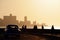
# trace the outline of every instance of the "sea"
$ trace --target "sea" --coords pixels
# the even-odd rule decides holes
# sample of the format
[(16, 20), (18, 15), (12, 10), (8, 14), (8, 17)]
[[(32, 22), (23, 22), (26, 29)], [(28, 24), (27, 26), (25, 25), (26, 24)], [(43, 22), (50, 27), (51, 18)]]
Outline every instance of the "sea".
[[(51, 29), (53, 27), (51, 26), (44, 26), (44, 29)], [(25, 28), (29, 29), (33, 29), (35, 27), (30, 26)], [(54, 26), (54, 29), (60, 29), (60, 26)], [(42, 29), (42, 27), (41, 26), (37, 26), (37, 29)], [(6, 28), (6, 26), (0, 26), (0, 28)], [(18, 27), (21, 28), (23, 27)]]

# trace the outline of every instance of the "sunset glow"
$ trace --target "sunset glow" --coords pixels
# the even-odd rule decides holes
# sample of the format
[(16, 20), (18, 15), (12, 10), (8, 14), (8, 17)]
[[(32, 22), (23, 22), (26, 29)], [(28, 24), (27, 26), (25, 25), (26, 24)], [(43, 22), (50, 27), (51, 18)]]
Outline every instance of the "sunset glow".
[(0, 18), (4, 19), (3, 18), (4, 15), (9, 15), (11, 12), (12, 14), (17, 16), (17, 20), (20, 20), (18, 21), (23, 20), (23, 17), (26, 16), (28, 17), (28, 20), (33, 21), (35, 21), (36, 19), (37, 23), (41, 23), (39, 24), (44, 23), (46, 23), (48, 25), (53, 25), (60, 26), (60, 0), (0, 0)]

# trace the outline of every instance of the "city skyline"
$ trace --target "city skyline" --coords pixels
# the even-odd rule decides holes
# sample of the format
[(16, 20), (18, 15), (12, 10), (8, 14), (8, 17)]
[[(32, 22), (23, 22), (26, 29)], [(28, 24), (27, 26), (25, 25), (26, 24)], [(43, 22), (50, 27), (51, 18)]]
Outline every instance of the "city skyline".
[(34, 20), (32, 24), (30, 20), (28, 20), (27, 16), (25, 16), (23, 21), (19, 20), (21, 21), (17, 20), (17, 17), (12, 15), (12, 14), (9, 15), (5, 16), (4, 15), (2, 20), (0, 17), (0, 26), (6, 26), (10, 24), (14, 25), (12, 24), (17, 25), (21, 27), (24, 25), (28, 26), (29, 27), (30, 26), (31, 27), (35, 25), (40, 26), (44, 25), (42, 26), (48, 26), (44, 23), (42, 23), (40, 24), (35, 21)]

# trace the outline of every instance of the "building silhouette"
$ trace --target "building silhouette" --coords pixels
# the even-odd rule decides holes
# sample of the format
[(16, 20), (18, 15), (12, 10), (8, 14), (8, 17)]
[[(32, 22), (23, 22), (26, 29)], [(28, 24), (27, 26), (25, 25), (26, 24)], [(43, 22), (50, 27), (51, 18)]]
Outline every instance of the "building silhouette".
[(0, 22), (1, 25), (0, 26), (5, 26), (10, 24), (14, 24), (18, 25), (18, 20), (16, 20), (16, 16), (12, 16), (12, 14), (8, 15), (10, 16), (4, 16), (2, 21), (0, 18), (1, 24)]
[(24, 25), (29, 26), (34, 26), (35, 25), (40, 26), (44, 25), (42, 26), (47, 26), (44, 24), (37, 24), (36, 21), (33, 21), (32, 25), (31, 23), (32, 22), (28, 20), (26, 15), (24, 18), (24, 21), (17, 22), (19, 21), (17, 19), (16, 21), (16, 16), (14, 16), (11, 14), (8, 16), (3, 16), (3, 19), (0, 18), (0, 26), (5, 26), (11, 24), (12, 24), (20, 26), (20, 27)]
[(25, 16), (24, 19), (24, 21), (20, 21), (20, 26), (26, 25), (29, 26), (31, 25), (31, 23), (28, 19), (27, 21), (27, 16)]

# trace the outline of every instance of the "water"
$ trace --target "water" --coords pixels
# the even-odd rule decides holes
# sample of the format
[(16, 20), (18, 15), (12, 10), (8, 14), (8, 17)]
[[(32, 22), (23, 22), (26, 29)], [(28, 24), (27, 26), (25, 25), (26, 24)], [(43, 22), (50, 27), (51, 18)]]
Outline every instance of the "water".
[[(51, 26), (44, 26), (44, 29), (51, 29)], [(60, 29), (60, 26), (54, 26), (54, 29)], [(33, 29), (35, 27), (28, 26), (30, 27), (25, 27), (28, 29)], [(43, 27), (39, 26), (38, 25), (37, 29), (41, 29)], [(6, 28), (6, 26), (0, 26), (0, 28)], [(23, 27), (18, 27), (21, 28)]]

